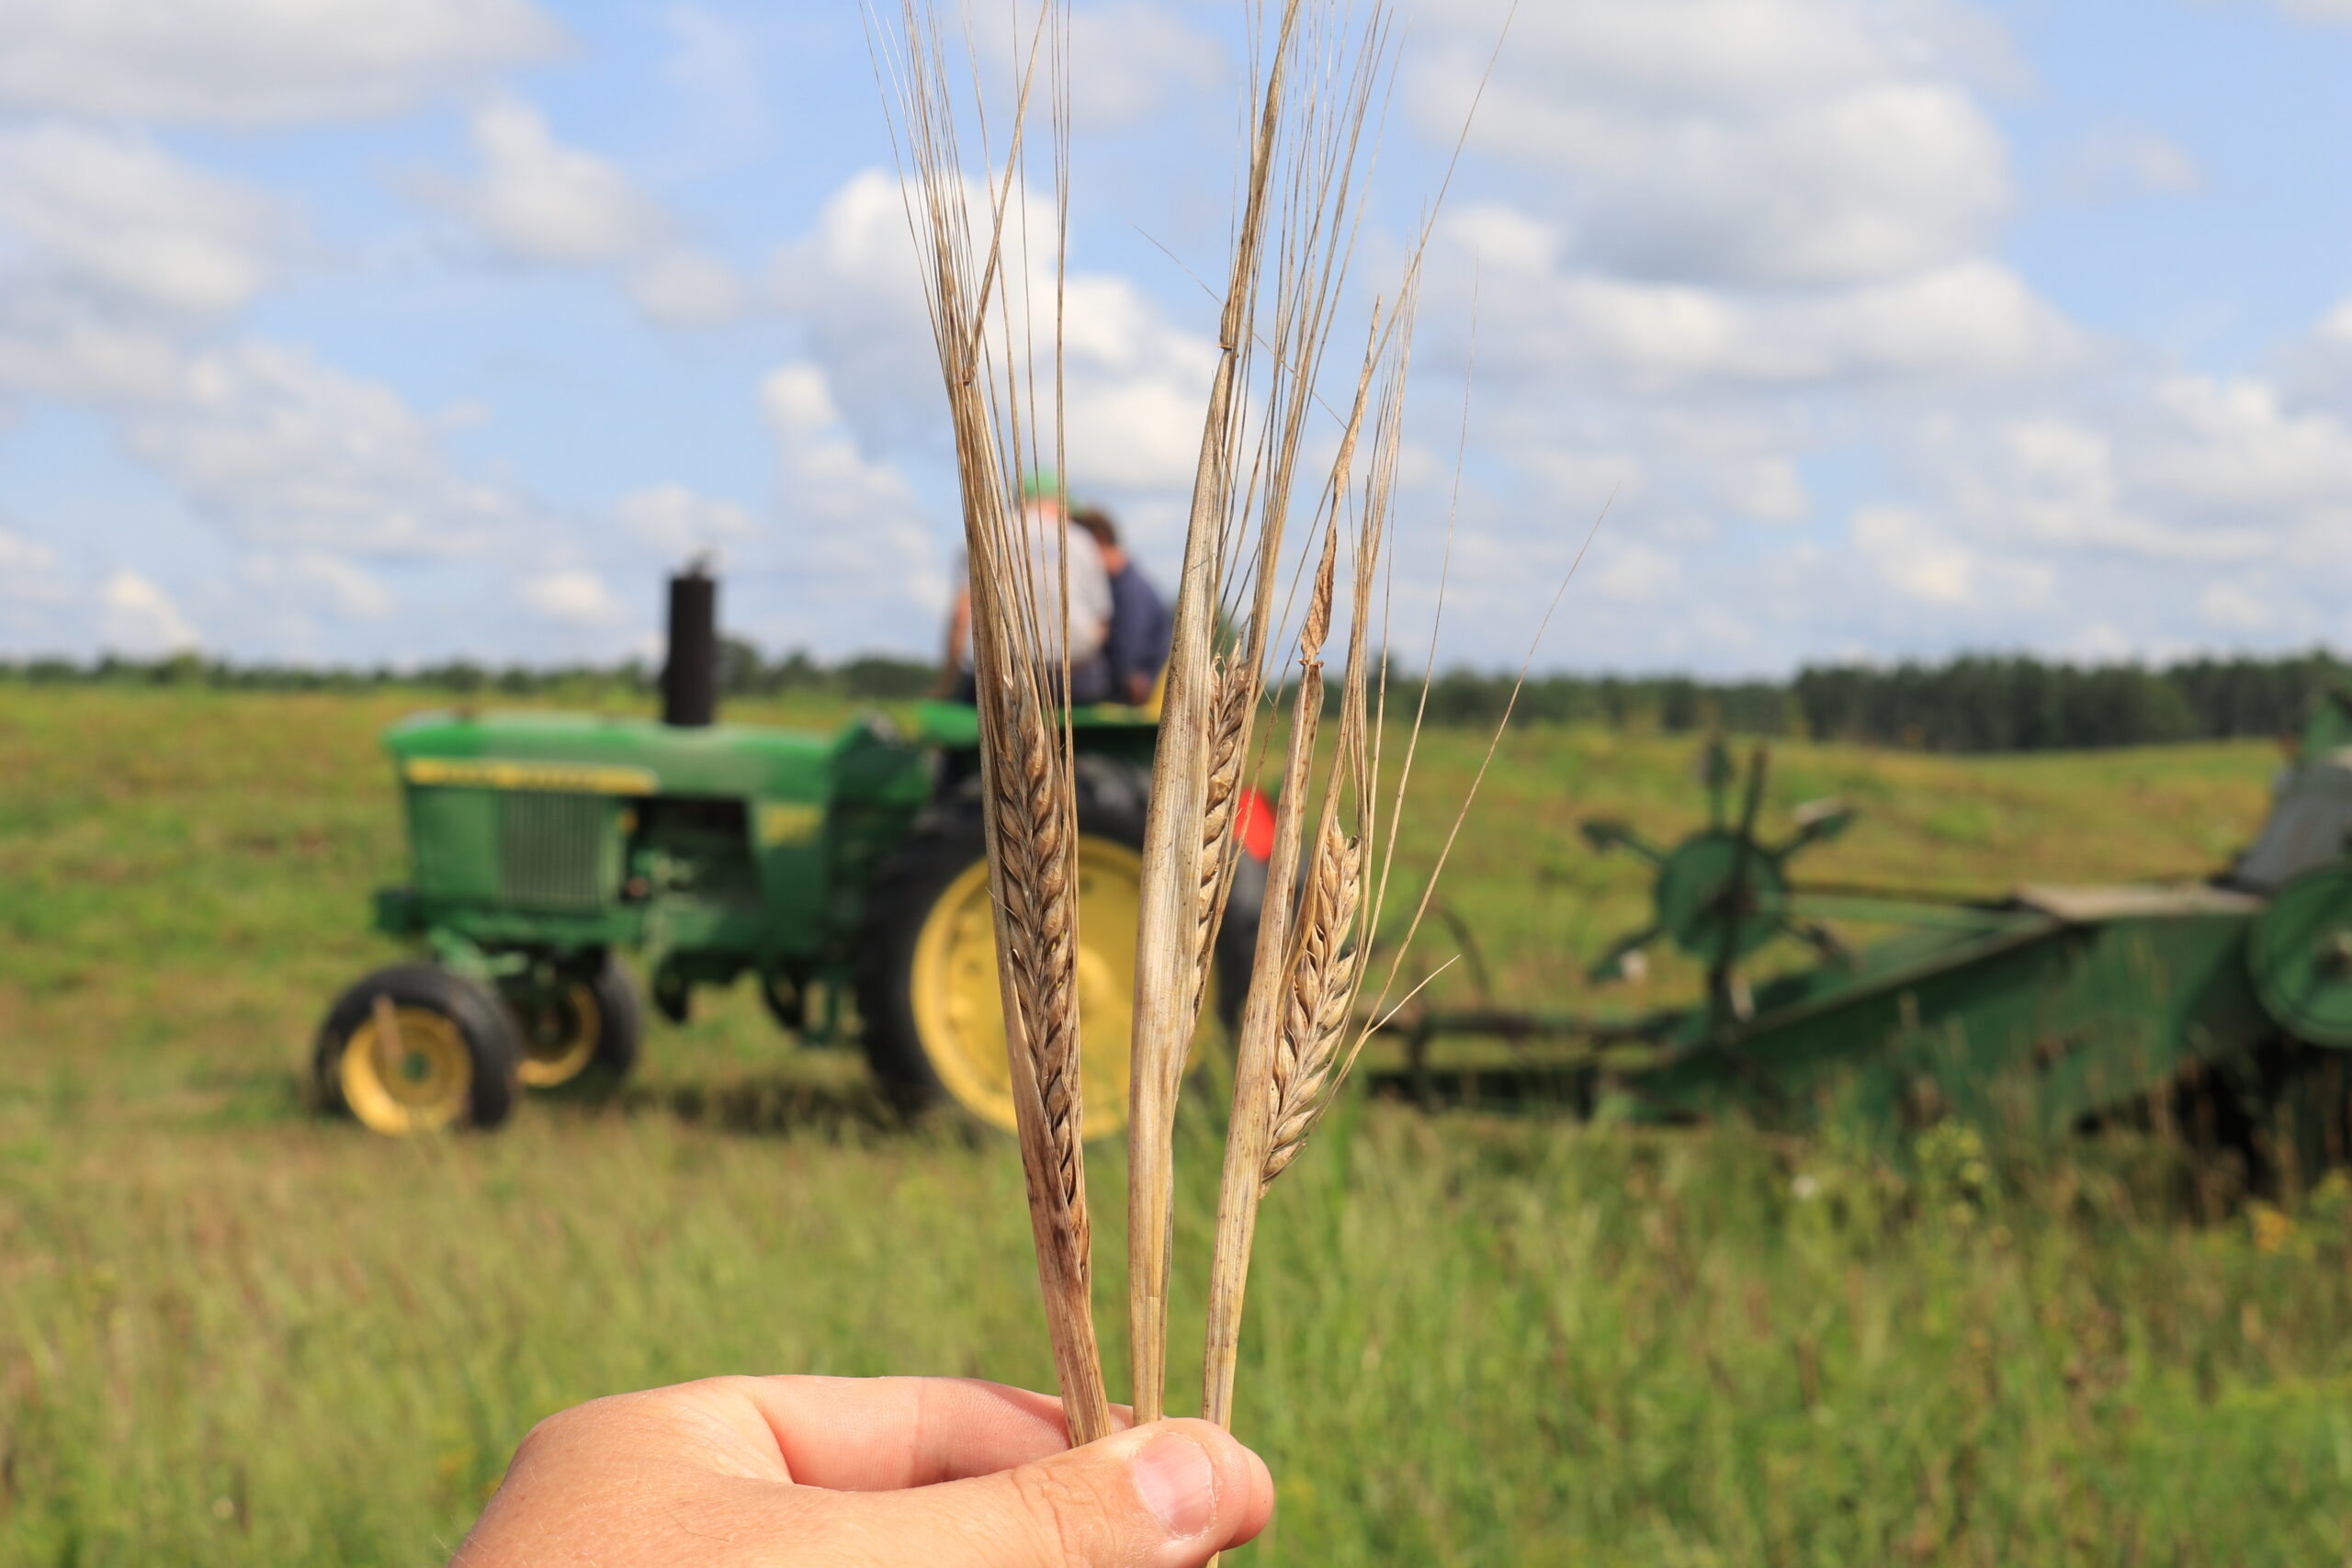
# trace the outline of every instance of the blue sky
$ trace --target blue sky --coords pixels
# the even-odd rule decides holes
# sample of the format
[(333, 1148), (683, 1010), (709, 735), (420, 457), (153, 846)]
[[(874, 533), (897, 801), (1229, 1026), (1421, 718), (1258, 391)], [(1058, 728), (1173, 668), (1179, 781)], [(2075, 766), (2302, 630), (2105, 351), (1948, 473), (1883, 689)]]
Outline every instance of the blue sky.
[[(1470, 400), (1444, 657), (1513, 665), (1592, 520), (1610, 513), (1538, 660), (1546, 666), (1775, 673), (1809, 660), (2020, 648), (2078, 658), (2342, 645), (2352, 582), (2352, 0), (1581, 0), (1521, 7), (1430, 253), (1398, 547), (1408, 606), (1427, 610)], [(725, 563), (727, 619), (772, 648), (928, 649), (955, 560), (945, 434), (863, 25), (852, 4), (555, 5), (551, 0), (0, 1), (0, 654), (199, 648), (247, 660), (560, 660), (653, 649), (662, 571), (701, 547)], [(1240, 8), (1190, 0), (1092, 0), (1074, 6), (1073, 276), (1080, 281), (1071, 481), (1118, 510), (1148, 566), (1173, 564), (1214, 313), (1185, 269), (1215, 275), (1225, 242), (1243, 36)], [(1496, 0), (1408, 0), (1362, 276), (1370, 288), (1431, 192), (1502, 20)], [(1001, 69), (1001, 35), (980, 28), (985, 68)]]

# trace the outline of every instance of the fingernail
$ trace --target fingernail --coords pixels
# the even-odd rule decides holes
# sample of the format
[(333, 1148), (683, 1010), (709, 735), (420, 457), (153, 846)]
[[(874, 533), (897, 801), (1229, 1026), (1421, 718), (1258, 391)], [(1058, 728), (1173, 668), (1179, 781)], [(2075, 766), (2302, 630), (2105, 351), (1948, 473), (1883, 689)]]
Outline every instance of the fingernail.
[(1214, 1522), (1216, 1503), (1215, 1465), (1204, 1449), (1194, 1440), (1171, 1431), (1153, 1438), (1131, 1461), (1135, 1485), (1149, 1510), (1159, 1519), (1170, 1539), (1183, 1540), (1201, 1534)]

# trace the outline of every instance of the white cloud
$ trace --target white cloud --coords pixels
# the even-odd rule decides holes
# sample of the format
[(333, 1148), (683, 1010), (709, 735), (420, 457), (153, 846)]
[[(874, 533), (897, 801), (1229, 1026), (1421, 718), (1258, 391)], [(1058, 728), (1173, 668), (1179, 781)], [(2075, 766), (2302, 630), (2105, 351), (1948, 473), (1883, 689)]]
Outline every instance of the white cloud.
[(1811, 510), (1811, 498), (1794, 463), (1781, 456), (1764, 456), (1754, 459), (1734, 474), (1723, 491), (1727, 503), (1747, 515), (1765, 521), (1790, 522), (1804, 518)]
[(511, 97), (501, 97), (475, 110), (469, 130), (482, 166), (477, 178), (447, 192), (444, 198), (504, 254), (527, 261), (576, 265), (616, 262), (632, 256), (662, 240), (668, 224), (660, 209), (608, 161), (558, 141), (539, 108)]
[(476, 109), (469, 130), (481, 164), (476, 175), (462, 183), (427, 182), (424, 193), (460, 215), (501, 256), (547, 265), (616, 266), (630, 295), (648, 317), (665, 325), (708, 325), (737, 318), (749, 300), (743, 282), (723, 260), (680, 242), (673, 218), (611, 161), (558, 140), (539, 107), (506, 96)]
[(65, 396), (150, 395), (168, 387), (178, 370), (180, 333), (174, 323), (161, 323), (149, 316), (112, 310), (67, 287), (45, 281), (0, 284), (0, 392), (34, 392)]
[(868, 170), (853, 177), (824, 201), (810, 233), (778, 249), (770, 271), (774, 302), (801, 323), (851, 421), (878, 445), (937, 444), (944, 402), (914, 251), (910, 240), (899, 181), (880, 170)]
[(673, 44), (662, 73), (675, 91), (697, 162), (727, 159), (759, 141), (772, 118), (757, 40), (748, 28), (701, 5), (682, 3), (668, 6), (661, 19)]
[[(939, 439), (944, 396), (898, 180), (876, 169), (857, 175), (826, 201), (813, 233), (780, 251), (774, 271), (778, 303), (800, 321), (823, 369), (829, 396), (838, 394), (851, 425), (877, 448)], [(1079, 487), (1148, 488), (1189, 486), (1197, 455), (1202, 402), (1216, 362), (1213, 343), (1173, 325), (1157, 302), (1124, 276), (1073, 269), (1066, 281), (1064, 320), (1069, 479)], [(1014, 256), (1006, 265), (1017, 313), (1035, 299), (1041, 333), (1050, 334), (1051, 258)], [(1049, 212), (1033, 212), (1028, 232), (1052, 233)], [(985, 196), (974, 195), (975, 210), (985, 210)]]
[[(1505, 471), (1469, 514), (1510, 541), (1516, 576), (1561, 570), (1615, 482), (1610, 519), (1574, 592), (1569, 656), (1652, 668), (1675, 660), (1769, 664), (1836, 646), (2012, 639), (2050, 604), (2078, 548), (2034, 541), (2018, 513), (2030, 501), (2061, 505), (2026, 484), (2020, 452), (1988, 453), (2009, 410), (2072, 394), (2118, 357), (2054, 307), (1998, 251), (2014, 204), (2008, 148), (1983, 96), (2020, 79), (2003, 36), (1979, 8), (1950, 0), (1585, 0), (1574, 6), (1521, 6), (1472, 138), (1511, 173), (1444, 217), (1420, 308), (1428, 374), (1467, 373), (1476, 319), (1476, 442)], [(1415, 0), (1419, 48), (1405, 68), (1408, 101), (1424, 135), (1452, 141), (1502, 23), (1503, 0)], [(1928, 459), (1942, 421), (1979, 462), (2003, 468), (2004, 516), (1993, 520), (1990, 482)], [(1892, 449), (1915, 457), (1915, 472), (1858, 476), (1849, 454)], [(1656, 603), (1650, 594), (1695, 607), (1669, 626), (1607, 606)], [(2142, 174), (2164, 174), (2145, 146), (2135, 150)]]
[(0, 130), (0, 390), (115, 399), (165, 394), (177, 372), (183, 344), (212, 321), (243, 307), (277, 276), (291, 224), (278, 203), (250, 187), (205, 172), (166, 152), (143, 135), (49, 122)]
[(2203, 185), (2203, 173), (2194, 158), (2177, 143), (2157, 132), (2137, 128), (2113, 127), (2088, 135), (2063, 158), (2058, 175), (2061, 191), (2078, 201), (2148, 193), (2176, 194), (2194, 191)]
[[(1179, 100), (1196, 101), (1217, 86), (1228, 72), (1227, 52), (1216, 39), (1191, 25), (1178, 8), (1145, 0), (1112, 0), (1067, 7), (1066, 53), (1069, 107), (1073, 125), (1083, 130), (1102, 131), (1136, 125)], [(1055, 47), (1051, 38), (1039, 42), (1035, 6), (981, 7), (966, 15), (987, 65), (986, 82), (1005, 85), (1004, 102), (990, 107), (1010, 116), (1011, 91), (1036, 46), (1040, 77), (1047, 68), (1045, 54)], [(1042, 106), (1042, 86), (1033, 100)]]
[(751, 539), (756, 528), (749, 511), (735, 503), (705, 496), (682, 484), (671, 483), (639, 491), (623, 498), (615, 508), (616, 520), (628, 536), (682, 564), (689, 557), (707, 553), (722, 554), (728, 546)]
[(199, 646), (199, 634), (164, 591), (146, 577), (129, 570), (118, 570), (106, 579), (99, 590), (98, 636), (101, 645), (113, 651), (137, 657), (186, 650)]
[(557, 569), (524, 581), (520, 591), (525, 603), (541, 616), (565, 626), (589, 629), (608, 628), (628, 619), (628, 610), (596, 574), (582, 568)]
[[(866, 455), (841, 414), (825, 371), (811, 362), (780, 366), (762, 379), (759, 404), (777, 446), (781, 574), (792, 583), (792, 614), (786, 639), (832, 648), (871, 643), (875, 626), (895, 626), (894, 644), (923, 643), (948, 602), (950, 588), (942, 547), (924, 509), (895, 466)], [(926, 630), (911, 638), (903, 630), (910, 622)]]
[(2217, 521), (2306, 507), (2352, 508), (2352, 430), (2329, 414), (2290, 411), (2277, 389), (2256, 378), (2166, 378), (2155, 389), (2155, 407), (2175, 438), (2152, 445), (2145, 457), (2146, 479), (2185, 508)]
[(759, 395), (762, 410), (777, 446), (786, 510), (805, 530), (800, 546), (813, 560), (860, 569), (878, 559), (888, 570), (899, 570), (930, 554), (928, 532), (919, 525), (919, 510), (906, 480), (888, 463), (868, 458), (843, 421), (823, 369), (804, 361), (777, 367), (762, 379)]
[(650, 318), (665, 325), (692, 326), (719, 324), (741, 316), (748, 302), (748, 292), (741, 276), (721, 260), (707, 253), (673, 244), (656, 251), (628, 269), (627, 282), (632, 297)]
[(2018, 643), (2084, 656), (2120, 648), (2164, 655), (2193, 646), (2194, 628), (2221, 645), (2280, 647), (2338, 636), (2352, 593), (2352, 424), (2257, 378), (2119, 375), (2090, 383), (2056, 383), (2035, 390), (2028, 406), (2004, 415), (1928, 414), (1895, 448), (1909, 459), (1891, 486), (1903, 497), (1857, 512), (1851, 540), (1887, 582), (1917, 604), (1966, 610), (1944, 632), (1970, 644)]
[(277, 547), (376, 555), (443, 554), (481, 548), (525, 514), (519, 501), (500, 488), (467, 480), (453, 470), (431, 424), (389, 387), (340, 372), (300, 349), (248, 340), (191, 358), (169, 398), (136, 409), (126, 424), (130, 449), (164, 471), (187, 498), (244, 541)]
[(212, 124), (248, 125), (370, 117), (396, 110), (435, 92), (484, 80), (502, 68), (545, 57), (561, 43), (560, 28), (528, 0), (0, 0), (0, 104), (19, 109)]
[(2241, 582), (2219, 581), (2208, 585), (2198, 597), (2199, 612), (2206, 622), (2236, 633), (2261, 632), (2271, 627), (2278, 609), (2276, 602), (2260, 596)]
[[(1908, 0), (1589, 0), (1588, 4), (1521, 8), (1474, 124), (1473, 142), (1497, 153), (1574, 176), (1555, 183), (1589, 264), (1646, 276), (1707, 282), (1850, 282), (1899, 276), (1951, 262), (1978, 249), (2007, 206), (2009, 191), (2003, 140), (1967, 88), (1982, 39), (1950, 6)], [(1408, 75), (1408, 93), (1424, 132), (1449, 141), (1459, 130), (1501, 22), (1498, 6), (1431, 0), (1420, 19), (1431, 40)]]
[[(1604, 373), (1661, 391), (1692, 381), (1831, 385), (1881, 378), (2017, 378), (2064, 368), (2087, 352), (2083, 335), (2007, 267), (1993, 260), (1975, 258), (1883, 283), (1827, 289), (1744, 291), (1574, 270), (1517, 275), (1479, 294), (1481, 362), (1517, 377), (1583, 378)], [(1439, 263), (1447, 300), (1467, 302), (1474, 258), (1458, 248), (1472, 237), (1449, 230)]]
[(1963, 604), (1972, 601), (1978, 568), (1970, 553), (1939, 531), (1921, 513), (1898, 506), (1872, 506), (1857, 510), (1850, 523), (1850, 537), (1855, 547), (1898, 592), (1914, 598), (1944, 604)]
[(246, 583), (267, 596), (314, 610), (324, 609), (340, 617), (368, 621), (383, 620), (398, 606), (396, 598), (382, 582), (345, 557), (323, 551), (300, 551), (288, 554), (254, 556), (244, 561), (241, 574)]
[(2127, 389), (2112, 401), (2071, 415), (2050, 412), (1984, 423), (1945, 422), (1926, 434), (1924, 456), (1927, 483), (1984, 534), (2026, 548), (2152, 562), (2226, 565), (2301, 554), (2326, 563), (2331, 542), (2352, 536), (2352, 428), (2329, 413), (2290, 408), (2276, 387), (2250, 378), (2223, 380), (2181, 375)]
[(252, 189), (209, 175), (166, 153), (142, 136), (51, 122), (0, 133), (0, 225), (19, 265), (70, 277), (93, 291), (169, 311), (215, 315), (247, 303), (266, 280), (285, 223), (277, 204)]
[(1069, 17), (1070, 109), (1077, 124), (1093, 130), (1133, 124), (1159, 111), (1173, 96), (1199, 96), (1216, 85), (1227, 71), (1226, 54), (1216, 41), (1189, 26), (1175, 12), (1142, 0), (1114, 0), (1110, 4), (1071, 8)]
[(1671, 554), (1648, 544), (1617, 538), (1598, 550), (1591, 566), (1590, 590), (1619, 603), (1655, 604), (1666, 598), (1685, 581), (1680, 562)]
[(14, 587), (26, 579), (47, 572), (55, 566), (57, 558), (55, 550), (42, 542), (0, 528), (0, 590)]
[(1442, 215), (1442, 231), (1448, 242), (1466, 252), (1479, 266), (1504, 274), (1543, 276), (1555, 270), (1565, 243), (1557, 225), (1497, 199), (1459, 204)]

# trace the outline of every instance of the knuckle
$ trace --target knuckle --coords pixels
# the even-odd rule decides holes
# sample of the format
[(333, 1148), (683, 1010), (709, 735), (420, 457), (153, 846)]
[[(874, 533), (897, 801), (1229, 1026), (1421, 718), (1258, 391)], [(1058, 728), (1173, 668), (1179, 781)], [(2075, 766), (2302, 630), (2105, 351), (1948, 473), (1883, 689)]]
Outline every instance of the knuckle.
[(562, 1448), (582, 1425), (584, 1407), (575, 1406), (558, 1411), (539, 1419), (527, 1431), (516, 1448), (515, 1458), (517, 1462), (542, 1455), (550, 1450)]
[(1009, 1482), (1035, 1541), (1057, 1553), (1046, 1561), (1081, 1564), (1094, 1561), (1110, 1535), (1103, 1495), (1068, 1465), (1034, 1464), (1010, 1472)]
[(516, 1450), (516, 1460), (543, 1458), (596, 1446), (600, 1438), (642, 1419), (659, 1407), (657, 1393), (611, 1394), (560, 1410), (539, 1419), (526, 1433)]

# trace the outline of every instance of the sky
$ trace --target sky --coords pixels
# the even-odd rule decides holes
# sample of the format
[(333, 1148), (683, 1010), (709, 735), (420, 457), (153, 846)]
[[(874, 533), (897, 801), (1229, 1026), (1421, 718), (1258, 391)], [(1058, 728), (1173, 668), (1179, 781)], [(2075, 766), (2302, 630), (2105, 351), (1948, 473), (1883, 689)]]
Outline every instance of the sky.
[[(1587, 539), (1538, 667), (1778, 675), (1808, 661), (2015, 650), (2104, 660), (2352, 641), (2352, 0), (1531, 0), (1505, 26), (1505, 0), (1402, 0), (1351, 310), (1385, 286), (1463, 145), (1430, 234), (1396, 524), (1398, 603), (1426, 615), (1445, 569), (1441, 661), (1514, 668)], [(659, 651), (662, 575), (698, 552), (717, 556), (729, 627), (778, 651), (931, 650), (956, 570), (953, 457), (865, 24), (851, 1), (0, 0), (0, 657), (172, 652), (320, 664), (603, 660)], [(1069, 482), (1117, 513), (1148, 571), (1176, 563), (1214, 333), (1244, 83), (1246, 8), (1200, 0), (1076, 0), (1072, 6)], [(1005, 6), (975, 27), (980, 70), (1010, 71)]]

